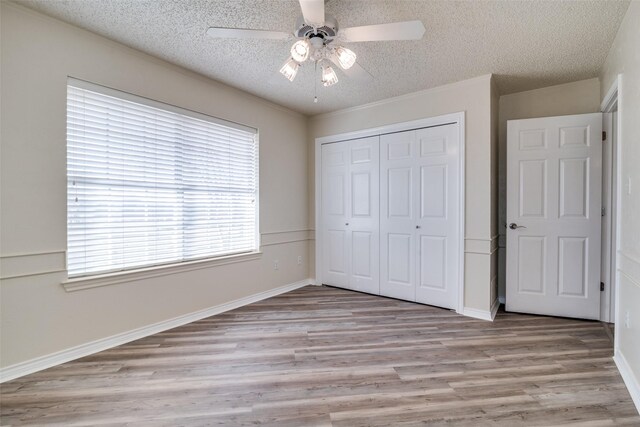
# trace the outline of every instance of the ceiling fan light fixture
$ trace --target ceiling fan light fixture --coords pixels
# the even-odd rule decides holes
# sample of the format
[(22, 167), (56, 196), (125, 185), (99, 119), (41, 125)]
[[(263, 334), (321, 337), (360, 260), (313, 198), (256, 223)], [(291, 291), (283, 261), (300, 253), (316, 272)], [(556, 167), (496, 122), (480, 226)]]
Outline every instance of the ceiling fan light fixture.
[(285, 63), (280, 70), (280, 73), (290, 81), (292, 82), (295, 78), (297, 74), (300, 64), (293, 59), (289, 59)]
[[(293, 83), (301, 65), (308, 61), (314, 65), (314, 92), (317, 88), (317, 67), (321, 67), (321, 82), (325, 88), (338, 83), (338, 77), (331, 64), (343, 70), (351, 70), (346, 74), (350, 77), (374, 78), (356, 62), (357, 56), (353, 51), (337, 44), (343, 43), (388, 41), (395, 40), (421, 40), (426, 30), (424, 24), (419, 20), (386, 23), (343, 28), (339, 28), (338, 22), (334, 17), (325, 14), (325, 3), (329, 0), (298, 0), (302, 15), (297, 20), (293, 32), (265, 30), (248, 28), (208, 27), (207, 36), (223, 39), (255, 39), (288, 40), (295, 41), (290, 47), (290, 57), (280, 69), (280, 73)], [(314, 102), (319, 101), (315, 95)]]
[(295, 42), (291, 48), (291, 58), (299, 63), (306, 61), (309, 57), (310, 51), (310, 44), (308, 40), (305, 39)]
[(336, 47), (336, 53), (339, 63), (342, 68), (346, 70), (350, 68), (355, 64), (356, 60), (356, 54), (351, 50), (341, 46)]
[(338, 82), (338, 78), (335, 72), (331, 66), (322, 66), (322, 74), (321, 81), (323, 85), (323, 86), (327, 87), (332, 85)]

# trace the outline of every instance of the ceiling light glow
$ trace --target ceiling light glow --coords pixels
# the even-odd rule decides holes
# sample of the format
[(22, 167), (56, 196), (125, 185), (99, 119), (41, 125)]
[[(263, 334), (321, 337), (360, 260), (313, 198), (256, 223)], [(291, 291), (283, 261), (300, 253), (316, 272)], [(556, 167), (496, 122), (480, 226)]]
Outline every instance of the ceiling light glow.
[(338, 82), (338, 79), (336, 74), (332, 67), (328, 66), (322, 66), (322, 75), (321, 79), (323, 86), (327, 87), (332, 85)]
[(355, 64), (356, 60), (356, 54), (352, 51), (348, 49), (341, 46), (336, 47), (336, 53), (339, 63), (342, 68), (346, 70), (350, 68)]
[(300, 40), (294, 43), (291, 49), (291, 54), (292, 58), (299, 63), (301, 63), (307, 60), (309, 56), (310, 52), (310, 44), (308, 40), (304, 39), (305, 40)]
[(297, 73), (300, 66), (300, 64), (293, 59), (289, 59), (282, 67), (279, 72), (290, 81), (292, 82), (295, 78)]

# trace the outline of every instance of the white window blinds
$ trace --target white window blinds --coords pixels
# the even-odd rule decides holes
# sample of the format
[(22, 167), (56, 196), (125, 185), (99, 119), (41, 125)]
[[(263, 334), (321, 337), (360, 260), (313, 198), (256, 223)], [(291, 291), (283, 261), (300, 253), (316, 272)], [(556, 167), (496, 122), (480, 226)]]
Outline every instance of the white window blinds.
[(67, 92), (68, 274), (73, 277), (216, 256), (254, 251), (258, 249), (257, 204), (258, 151), (256, 130), (128, 94), (70, 79)]

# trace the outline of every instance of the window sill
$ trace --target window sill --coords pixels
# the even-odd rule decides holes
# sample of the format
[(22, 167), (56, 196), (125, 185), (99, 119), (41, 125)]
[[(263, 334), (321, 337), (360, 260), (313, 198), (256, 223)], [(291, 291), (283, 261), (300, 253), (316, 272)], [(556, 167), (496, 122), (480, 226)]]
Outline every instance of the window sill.
[(231, 255), (200, 260), (190, 261), (126, 271), (69, 279), (61, 284), (67, 292), (71, 292), (103, 286), (118, 284), (174, 274), (195, 270), (236, 263), (256, 260), (261, 257), (262, 251)]

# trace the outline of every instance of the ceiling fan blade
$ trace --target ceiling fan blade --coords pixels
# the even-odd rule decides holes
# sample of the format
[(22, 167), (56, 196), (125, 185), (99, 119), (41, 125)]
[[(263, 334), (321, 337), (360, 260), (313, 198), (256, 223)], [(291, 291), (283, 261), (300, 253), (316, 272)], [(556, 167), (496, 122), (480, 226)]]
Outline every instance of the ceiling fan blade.
[(285, 40), (293, 36), (289, 33), (276, 31), (250, 29), (215, 27), (210, 27), (206, 32), (208, 36), (219, 38), (244, 39), (262, 39)]
[(319, 27), (325, 24), (325, 7), (324, 0), (299, 0), (300, 5), (304, 19), (305, 23), (314, 26)]
[(348, 69), (344, 70), (341, 66), (336, 54), (330, 55), (330, 60), (336, 65), (338, 69), (348, 77), (359, 80), (372, 80), (374, 77), (369, 72), (356, 62)]
[(418, 40), (422, 38), (426, 29), (421, 21), (417, 20), (413, 21), (408, 21), (392, 23), (354, 27), (340, 29), (338, 35), (341, 41), (347, 42), (382, 41), (401, 40)]

